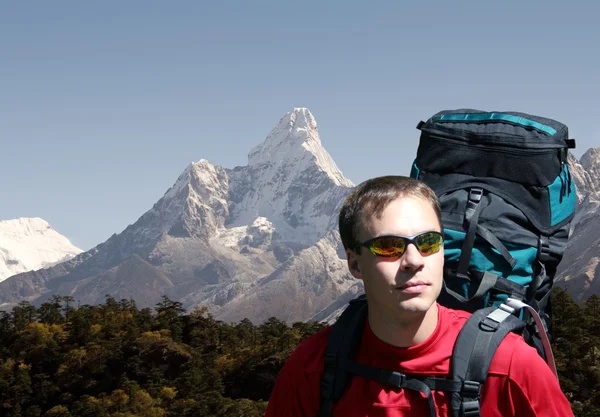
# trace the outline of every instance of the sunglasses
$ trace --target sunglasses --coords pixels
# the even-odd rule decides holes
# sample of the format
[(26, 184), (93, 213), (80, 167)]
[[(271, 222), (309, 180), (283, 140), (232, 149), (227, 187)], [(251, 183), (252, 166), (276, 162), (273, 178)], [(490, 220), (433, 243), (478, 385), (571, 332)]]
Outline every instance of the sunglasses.
[(443, 246), (444, 238), (440, 232), (430, 231), (409, 237), (389, 235), (376, 237), (359, 244), (355, 249), (362, 247), (368, 248), (373, 255), (380, 257), (400, 257), (405, 252), (407, 247), (410, 243), (414, 244), (420, 253), (424, 255), (430, 255), (439, 252)]

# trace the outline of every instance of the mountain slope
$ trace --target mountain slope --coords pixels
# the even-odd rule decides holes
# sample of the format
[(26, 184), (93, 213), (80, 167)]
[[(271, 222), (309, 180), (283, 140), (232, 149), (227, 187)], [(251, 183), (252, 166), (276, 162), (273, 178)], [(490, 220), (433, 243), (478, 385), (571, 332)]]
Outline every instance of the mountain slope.
[(315, 245), (303, 250), (282, 265), (275, 271), (258, 282), (240, 297), (225, 306), (218, 314), (221, 319), (229, 321), (238, 321), (246, 317), (251, 317), (260, 322), (274, 316), (289, 322), (304, 321), (333, 302), (350, 287), (356, 282), (347, 269), (346, 262), (340, 258), (340, 240), (338, 231), (331, 230), (328, 234), (321, 239)]
[(573, 299), (579, 302), (584, 301), (592, 294), (600, 294), (600, 236), (598, 232), (600, 228), (600, 148), (592, 148), (587, 151), (578, 162), (574, 157), (569, 159), (570, 168), (573, 172), (572, 176), (577, 188), (578, 196), (578, 202), (576, 214), (573, 221), (569, 241), (563, 259), (559, 265), (555, 279), (558, 286), (567, 290)]

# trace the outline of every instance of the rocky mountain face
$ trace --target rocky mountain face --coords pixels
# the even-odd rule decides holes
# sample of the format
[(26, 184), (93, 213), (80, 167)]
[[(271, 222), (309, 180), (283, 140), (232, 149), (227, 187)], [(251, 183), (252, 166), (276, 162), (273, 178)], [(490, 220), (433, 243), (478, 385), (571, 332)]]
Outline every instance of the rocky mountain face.
[(163, 295), (182, 302), (187, 310), (203, 304), (218, 319), (234, 321), (247, 317), (258, 323), (274, 316), (291, 322), (305, 320), (325, 308), (355, 283), (345, 265), (343, 250), (337, 229), (337, 217), (341, 203), (353, 185), (339, 170), (321, 143), (315, 118), (307, 109), (295, 109), (283, 117), (262, 143), (250, 150), (247, 165), (230, 169), (214, 165), (203, 159), (188, 166), (162, 198), (133, 224), (94, 248), (52, 268), (18, 274), (0, 283), (1, 308), (8, 309), (23, 299), (38, 304), (55, 294), (71, 295), (82, 304), (102, 303), (106, 296), (134, 299), (139, 307), (153, 307)]
[(574, 299), (579, 302), (584, 301), (592, 294), (600, 294), (600, 232), (600, 148), (591, 148), (578, 161), (570, 155), (568, 162), (572, 172), (572, 178), (577, 188), (578, 198), (577, 211), (572, 224), (569, 242), (562, 261), (559, 265), (556, 276), (556, 284), (567, 290)]
[(60, 234), (41, 218), (19, 218), (17, 219), (0, 221), (0, 281), (19, 273), (49, 267), (72, 258), (83, 251), (73, 245), (66, 237)]

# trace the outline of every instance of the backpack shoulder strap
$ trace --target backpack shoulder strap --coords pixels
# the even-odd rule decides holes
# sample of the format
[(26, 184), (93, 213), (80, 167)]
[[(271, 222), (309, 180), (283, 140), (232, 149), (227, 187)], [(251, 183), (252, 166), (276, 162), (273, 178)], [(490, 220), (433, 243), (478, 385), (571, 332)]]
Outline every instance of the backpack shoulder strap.
[(340, 364), (340, 359), (345, 360), (351, 359), (353, 355), (360, 343), (367, 316), (367, 304), (365, 295), (364, 294), (352, 300), (337, 321), (333, 324), (331, 332), (328, 338), (325, 354), (325, 364), (324, 373), (321, 379), (320, 388), (320, 408), (319, 417), (330, 417), (333, 404), (342, 396), (350, 375)]
[(525, 323), (512, 314), (515, 310), (501, 303), (500, 307), (490, 307), (478, 310), (466, 321), (458, 336), (453, 352), (451, 363), (450, 379), (462, 382), (462, 388), (457, 392), (452, 392), (451, 407), (453, 417), (480, 417), (480, 400), (481, 388), (487, 377), (490, 365), (498, 347), (502, 341), (510, 332), (518, 330), (524, 327)]

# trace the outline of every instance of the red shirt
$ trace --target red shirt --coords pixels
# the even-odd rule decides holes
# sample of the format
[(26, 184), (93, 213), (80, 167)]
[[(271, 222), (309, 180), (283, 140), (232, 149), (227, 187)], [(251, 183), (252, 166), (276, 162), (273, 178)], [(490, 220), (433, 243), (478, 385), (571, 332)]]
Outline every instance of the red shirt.
[[(481, 400), (481, 417), (573, 417), (573, 412), (554, 375), (541, 357), (518, 335), (511, 333), (501, 343), (491, 363), (487, 380), (483, 385)], [(383, 342), (372, 333), (367, 320), (356, 362), (370, 366), (394, 370), (405, 374), (446, 377), (449, 372), (453, 347), (459, 332), (470, 314), (462, 311), (452, 310), (439, 305), (439, 321), (434, 333), (424, 342), (408, 348), (397, 348)], [(317, 417), (320, 405), (319, 385), (324, 368), (324, 352), (331, 329), (330, 327), (304, 340), (290, 356), (280, 373), (270, 399), (265, 417)], [(428, 403), (424, 395), (416, 391), (390, 388), (370, 379), (354, 376), (341, 399), (333, 406), (332, 417), (386, 417), (429, 416)], [(449, 417), (449, 393), (432, 391), (438, 417)]]

